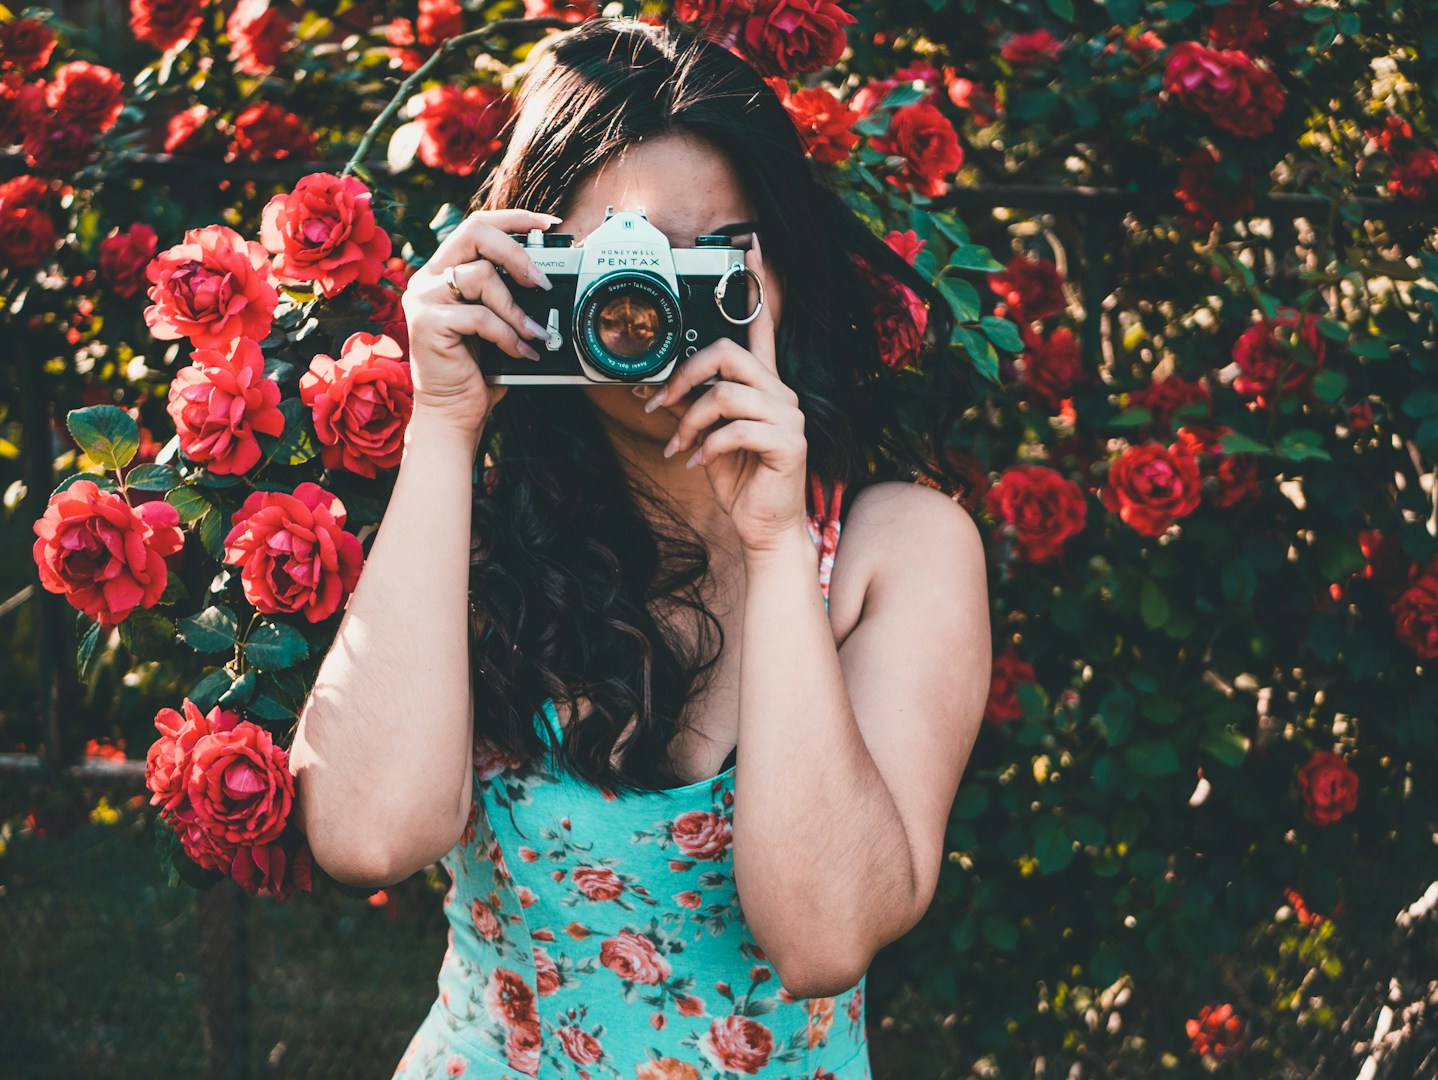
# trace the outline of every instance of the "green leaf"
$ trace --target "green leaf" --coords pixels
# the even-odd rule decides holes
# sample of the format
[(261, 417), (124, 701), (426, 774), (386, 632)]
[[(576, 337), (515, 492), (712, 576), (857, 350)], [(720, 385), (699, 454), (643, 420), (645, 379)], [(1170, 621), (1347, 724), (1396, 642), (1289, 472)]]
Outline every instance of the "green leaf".
[(1072, 22), (1075, 14), (1072, 0), (1047, 0), (1047, 5), (1052, 13), (1059, 18), (1068, 22)]
[(125, 478), (126, 486), (131, 489), (146, 491), (168, 491), (180, 485), (181, 481), (178, 471), (172, 466), (146, 463), (135, 467)]
[(187, 696), (194, 705), (203, 713), (207, 713), (218, 703), (220, 696), (228, 690), (233, 680), (232, 674), (225, 668), (219, 668), (206, 675), (193, 686)]
[(76, 442), (92, 460), (106, 469), (119, 469), (130, 463), (139, 447), (139, 427), (124, 409), (111, 405), (99, 405), (68, 412), (67, 425)]
[(199, 534), (203, 545), (212, 558), (219, 562), (224, 561), (224, 538), (226, 534), (224, 515), (218, 507), (212, 507), (200, 520)]
[(1251, 600), (1256, 590), (1257, 576), (1251, 563), (1240, 555), (1226, 562), (1221, 573), (1221, 586), (1224, 597), (1231, 602), (1246, 603)]
[(953, 808), (953, 814), (960, 819), (969, 820), (978, 817), (989, 804), (989, 789), (980, 784), (971, 782), (960, 786), (956, 796)]
[(1123, 428), (1136, 427), (1152, 422), (1153, 416), (1149, 410), (1141, 407), (1133, 407), (1111, 418), (1107, 423), (1112, 427)]
[(96, 484), (101, 491), (112, 491), (117, 489), (117, 484), (113, 479), (102, 474), (81, 472), (64, 478), (55, 488), (51, 494), (50, 498), (72, 486), (79, 481), (89, 481)]
[(264, 694), (256, 693), (249, 701), (246, 706), (246, 712), (257, 719), (268, 721), (278, 721), (292, 719), (295, 715), (292, 710)]
[[(282, 433), (266, 453), (266, 458), (284, 465), (295, 466), (311, 460), (319, 454), (319, 448), (311, 432), (312, 413), (300, 398), (288, 398), (281, 402), (279, 408), (285, 419), (285, 426)], [(268, 437), (261, 437), (262, 444)]]
[(1014, 951), (1018, 942), (1018, 928), (1008, 916), (995, 913), (990, 913), (983, 916), (981, 923), (981, 933), (985, 941), (996, 949), (1005, 952)]
[(1308, 429), (1295, 429), (1288, 432), (1280, 439), (1277, 449), (1278, 456), (1295, 461), (1314, 459), (1328, 461), (1332, 459), (1322, 445), (1322, 434)]
[(915, 84), (917, 81), (901, 83), (889, 90), (880, 103), (880, 108), (889, 109), (896, 109), (919, 102), (928, 92), (927, 88)]
[(1134, 22), (1138, 18), (1140, 0), (1102, 0), (1103, 6), (1114, 21), (1126, 26)]
[(258, 674), (253, 668), (236, 678), (218, 700), (220, 706), (227, 709), (236, 709), (245, 705), (254, 694), (258, 679)]
[(956, 246), (948, 262), (948, 267), (952, 269), (962, 269), (989, 272), (1003, 271), (1004, 265), (997, 262), (988, 249), (982, 246), (964, 243)]
[(1330, 339), (1342, 343), (1346, 343), (1350, 332), (1345, 324), (1329, 319), (1321, 319), (1316, 321), (1316, 326), (1319, 332)]
[(1347, 388), (1347, 379), (1341, 372), (1330, 369), (1325, 369), (1317, 373), (1312, 380), (1312, 387), (1316, 396), (1323, 402), (1331, 404), (1341, 398)]
[(983, 331), (994, 345), (1011, 353), (1021, 353), (1025, 347), (1017, 327), (1010, 321), (993, 316), (985, 316), (979, 321)]
[(429, 227), (439, 242), (443, 242), (463, 221), (465, 217), (464, 211), (454, 203), (447, 202), (441, 205), (429, 223)]
[(933, 212), (930, 217), (934, 225), (951, 243), (961, 246), (969, 244), (969, 236), (966, 226), (949, 212)]
[(979, 319), (980, 309), (980, 301), (976, 290), (972, 284), (962, 279), (942, 277), (937, 281), (937, 287), (952, 308), (957, 320), (964, 323), (973, 322)]
[(1270, 446), (1238, 432), (1227, 432), (1220, 438), (1220, 448), (1227, 454), (1246, 454), (1270, 455), (1274, 452)]
[(1125, 761), (1135, 772), (1141, 775), (1155, 777), (1167, 775), (1177, 772), (1180, 768), (1180, 762), (1172, 745), (1166, 741), (1154, 740), (1141, 740), (1123, 750)]
[(1403, 401), (1402, 410), (1407, 416), (1419, 419), (1438, 413), (1438, 389), (1430, 388), (1419, 388), (1409, 393)]
[(222, 652), (233, 648), (237, 639), (237, 621), (234, 613), (224, 606), (216, 605), (205, 609), (194, 616), (180, 620), (178, 626), (180, 635), (187, 645), (200, 652)]
[(1242, 763), (1248, 752), (1249, 740), (1246, 736), (1229, 729), (1207, 731), (1200, 739), (1200, 747), (1222, 763), (1230, 767), (1237, 767)]
[(1377, 337), (1356, 342), (1349, 347), (1352, 352), (1361, 358), (1379, 360), (1388, 358), (1390, 354), (1390, 343)]
[(1161, 626), (1169, 617), (1170, 607), (1162, 588), (1153, 579), (1145, 579), (1142, 587), (1140, 599), (1140, 614), (1146, 626), (1152, 629)]
[(1047, 825), (1039, 828), (1035, 838), (1034, 849), (1034, 856), (1039, 862), (1041, 873), (1046, 874), (1053, 873), (1063, 869), (1071, 862), (1074, 854), (1072, 841), (1059, 827)]
[(1067, 820), (1067, 831), (1085, 847), (1100, 847), (1107, 841), (1107, 831), (1103, 823), (1095, 817), (1085, 814), (1071, 814)]
[(211, 508), (211, 503), (193, 487), (177, 487), (166, 495), (165, 500), (176, 508), (182, 523), (192, 522), (204, 516)]
[(261, 622), (250, 635), (244, 644), (246, 660), (257, 668), (268, 671), (285, 669), (305, 659), (309, 654), (309, 646), (303, 635), (293, 627), (281, 623)]
[(81, 681), (88, 681), (91, 674), (91, 667), (98, 649), (101, 633), (101, 626), (97, 623), (90, 623), (88, 627), (83, 634), (77, 647), (77, 674)]
[(135, 611), (119, 624), (120, 641), (136, 660), (148, 660), (160, 658), (168, 652), (174, 640), (175, 630), (174, 624), (167, 618), (153, 611)]

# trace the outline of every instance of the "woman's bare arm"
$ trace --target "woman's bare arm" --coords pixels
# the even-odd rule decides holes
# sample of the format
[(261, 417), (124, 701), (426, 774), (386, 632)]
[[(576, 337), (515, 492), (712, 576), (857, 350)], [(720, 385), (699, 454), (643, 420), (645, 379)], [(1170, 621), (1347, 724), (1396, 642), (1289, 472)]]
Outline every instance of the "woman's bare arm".
[(357, 586), (303, 713), (291, 752), (291, 768), (297, 778), (297, 813), (316, 860), (332, 877), (352, 884), (375, 887), (401, 880), (449, 851), (466, 825), (471, 794), (472, 702), (468, 657), (468, 580), (472, 467), (477, 445), (475, 433), (420, 408), (407, 427), (404, 454), (393, 495)]

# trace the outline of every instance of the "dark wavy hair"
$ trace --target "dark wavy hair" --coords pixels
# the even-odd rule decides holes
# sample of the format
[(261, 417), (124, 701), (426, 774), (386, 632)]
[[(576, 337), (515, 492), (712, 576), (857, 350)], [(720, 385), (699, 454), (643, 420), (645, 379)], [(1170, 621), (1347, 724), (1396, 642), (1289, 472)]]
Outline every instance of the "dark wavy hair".
[[(590, 715), (566, 726), (560, 763), (575, 775), (617, 794), (682, 786), (667, 756), (687, 701), (707, 685), (723, 646), (723, 630), (698, 593), (710, 561), (704, 545), (661, 492), (628, 477), (581, 387), (512, 388), (493, 411), (481, 442), (498, 483), (475, 486), (470, 584), (473, 682), (477, 729), (493, 747), (524, 763), (545, 751), (533, 720), (545, 700), (592, 703)], [(776, 338), (780, 377), (797, 393), (805, 417), (809, 470), (829, 489), (842, 481), (848, 500), (869, 482), (921, 474), (954, 491), (943, 447), (954, 409), (925, 418), (907, 415), (905, 401), (934, 402), (933, 388), (905, 389), (921, 377), (882, 365), (874, 315), (883, 301), (853, 257), (911, 287), (929, 305), (929, 341), (947, 345), (954, 316), (941, 295), (820, 180), (778, 95), (750, 66), (721, 45), (685, 31), (629, 19), (591, 19), (539, 46), (504, 134), (508, 149), (474, 196), (473, 209), (515, 207), (562, 214), (566, 193), (630, 143), (675, 132), (700, 136), (729, 156), (756, 208), (766, 256), (783, 284), (784, 307)], [(650, 607), (697, 616), (698, 640), (689, 643)], [(613, 765), (617, 740), (632, 719), (636, 726)]]

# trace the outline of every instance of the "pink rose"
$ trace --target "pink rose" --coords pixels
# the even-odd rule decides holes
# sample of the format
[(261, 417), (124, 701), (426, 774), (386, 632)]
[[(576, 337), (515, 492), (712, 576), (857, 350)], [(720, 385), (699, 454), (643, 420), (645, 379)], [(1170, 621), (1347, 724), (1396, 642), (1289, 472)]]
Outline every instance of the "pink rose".
[(240, 336), (262, 341), (269, 333), (278, 301), (278, 283), (269, 265), (268, 255), (258, 242), (248, 241), (226, 225), (213, 225), (187, 231), (183, 242), (159, 254), (147, 268), (151, 306), (144, 311), (145, 320), (155, 338), (166, 340), (188, 337), (196, 348), (223, 348)]
[(579, 866), (573, 870), (572, 881), (582, 894), (592, 901), (607, 901), (614, 900), (622, 894), (624, 886), (614, 871), (606, 867)]
[(392, 248), (390, 236), (376, 225), (369, 189), (356, 178), (316, 172), (301, 179), (290, 193), (274, 196), (262, 214), (261, 243), (274, 257), (274, 272), (279, 281), (293, 285), (316, 284), (326, 296), (333, 296), (355, 281), (374, 286), (379, 281)]
[(237, 713), (216, 706), (204, 714), (187, 697), (182, 704), (183, 712), (164, 707), (155, 715), (154, 724), (162, 735), (149, 748), (146, 761), (146, 785), (152, 793), (150, 803), (160, 808), (161, 815), (194, 821), (194, 814), (188, 804), (187, 783), (194, 746), (202, 738), (214, 732), (231, 730), (242, 721)]
[(603, 1055), (602, 1046), (595, 1037), (577, 1027), (566, 1025), (558, 1028), (556, 1032), (567, 1056), (579, 1065), (589, 1065), (598, 1062)]
[(767, 1064), (774, 1048), (773, 1036), (769, 1029), (757, 1021), (746, 1017), (732, 1015), (714, 1020), (710, 1028), (700, 1040), (700, 1049), (716, 1068), (753, 1075)]
[(275, 745), (268, 730), (250, 721), (242, 721), (227, 730), (213, 730), (199, 738), (192, 748), (185, 790), (196, 821), (224, 844), (251, 847), (276, 842), (284, 830), (294, 797), (293, 775), (288, 771), (288, 752)]
[(278, 407), (281, 396), (279, 385), (264, 375), (264, 357), (257, 343), (249, 338), (237, 338), (226, 351), (198, 348), (191, 354), (192, 365), (178, 370), (169, 388), (167, 410), (176, 427), (182, 453), (192, 461), (204, 465), (214, 474), (242, 474), (255, 467), (262, 455), (255, 433), (277, 437), (284, 431), (285, 419)]
[(600, 963), (612, 971), (622, 980), (647, 985), (656, 985), (672, 975), (672, 967), (649, 938), (623, 929), (614, 937), (606, 939), (601, 945)]
[(154, 229), (144, 223), (134, 223), (127, 231), (121, 232), (117, 229), (99, 242), (99, 259), (102, 276), (109, 282), (114, 293), (123, 298), (132, 297), (145, 283), (145, 269), (157, 250), (157, 237)]
[(691, 811), (682, 815), (672, 823), (671, 830), (676, 846), (686, 855), (694, 859), (716, 861), (723, 858), (732, 844), (732, 834), (729, 822), (718, 814), (702, 811)]
[(119, 493), (101, 490), (93, 481), (79, 480), (52, 496), (45, 514), (33, 526), (38, 538), (32, 548), (42, 586), (52, 593), (63, 594), (68, 602), (104, 626), (114, 626), (128, 617), (135, 608), (150, 608), (158, 602), (169, 578), (165, 558), (181, 550), (184, 541), (175, 508), (162, 500), (131, 507)]
[(269, 0), (240, 0), (226, 22), (226, 32), (231, 44), (230, 56), (238, 71), (251, 75), (261, 75), (272, 69), (291, 40), (294, 28), (293, 23), (282, 10), (280, 4)]
[(413, 387), (409, 366), (398, 343), (388, 336), (361, 332), (353, 335), (343, 344), (338, 361), (324, 354), (314, 356), (309, 370), (299, 381), (301, 400), (311, 409), (326, 468), (341, 468), (373, 479), (379, 470), (397, 467), (402, 456), (404, 432), (413, 408)]
[(265, 614), (302, 613), (313, 624), (335, 613), (358, 581), (364, 555), (357, 537), (343, 530), (347, 514), (341, 501), (312, 482), (298, 484), (293, 492), (254, 491), (233, 517), (233, 526), (225, 540), (225, 563), (241, 567), (241, 578), (245, 599)]

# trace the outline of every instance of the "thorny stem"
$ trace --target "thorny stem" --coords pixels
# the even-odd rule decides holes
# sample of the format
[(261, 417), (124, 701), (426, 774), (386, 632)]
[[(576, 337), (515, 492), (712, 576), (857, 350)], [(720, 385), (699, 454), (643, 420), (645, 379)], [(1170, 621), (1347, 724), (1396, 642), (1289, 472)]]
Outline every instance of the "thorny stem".
[(457, 35), (444, 41), (426, 61), (403, 81), (395, 95), (366, 130), (354, 153), (344, 167), (341, 175), (348, 176), (361, 166), (377, 139), (386, 129), (426, 76), (446, 58), (464, 46), (479, 42), (496, 33), (534, 29), (566, 28), (573, 24), (562, 19), (551, 17), (542, 18), (500, 19), (484, 27)]

